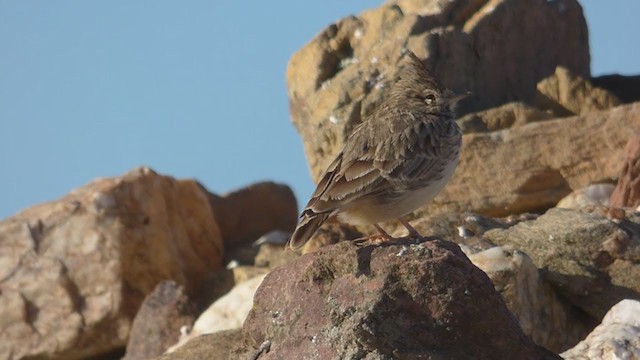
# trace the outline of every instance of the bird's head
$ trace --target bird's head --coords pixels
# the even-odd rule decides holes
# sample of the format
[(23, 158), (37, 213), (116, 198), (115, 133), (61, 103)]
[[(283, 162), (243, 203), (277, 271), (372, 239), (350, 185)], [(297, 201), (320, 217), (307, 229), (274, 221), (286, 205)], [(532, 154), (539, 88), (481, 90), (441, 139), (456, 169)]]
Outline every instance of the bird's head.
[(402, 101), (413, 108), (420, 108), (431, 114), (440, 114), (453, 116), (454, 107), (457, 102), (470, 95), (470, 93), (456, 94), (444, 87), (432, 74), (425, 66), (423, 62), (412, 52), (408, 51), (401, 63), (396, 82), (392, 87), (392, 97)]

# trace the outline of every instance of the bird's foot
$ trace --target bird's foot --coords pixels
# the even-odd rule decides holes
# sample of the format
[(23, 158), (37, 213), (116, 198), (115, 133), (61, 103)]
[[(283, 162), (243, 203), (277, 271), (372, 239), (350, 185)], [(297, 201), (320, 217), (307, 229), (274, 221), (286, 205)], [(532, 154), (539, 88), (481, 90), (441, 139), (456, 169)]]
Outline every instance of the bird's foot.
[(423, 238), (423, 237), (409, 222), (402, 218), (398, 218), (399, 222), (408, 230), (408, 235), (401, 238), (402, 240), (409, 239), (419, 240)]

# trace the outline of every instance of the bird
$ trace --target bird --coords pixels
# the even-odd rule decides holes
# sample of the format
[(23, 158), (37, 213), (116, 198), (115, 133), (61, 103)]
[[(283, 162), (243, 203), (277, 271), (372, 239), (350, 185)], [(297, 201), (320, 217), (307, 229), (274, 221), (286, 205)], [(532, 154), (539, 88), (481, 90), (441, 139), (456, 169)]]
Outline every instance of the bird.
[(440, 83), (413, 52), (407, 50), (399, 62), (397, 74), (392, 81), (389, 94), (372, 114), (354, 128), (345, 141), (341, 150), (327, 168), (302, 212), (298, 223), (287, 244), (293, 251), (301, 248), (327, 219), (335, 217), (341, 222), (353, 225), (374, 225), (379, 234), (369, 236), (383, 240), (395, 239), (378, 224), (382, 222), (397, 219), (409, 232), (408, 237), (419, 238), (420, 234), (404, 217), (433, 199), (450, 180), (458, 164), (462, 140), (462, 133), (455, 120), (454, 105), (470, 93), (455, 94)]

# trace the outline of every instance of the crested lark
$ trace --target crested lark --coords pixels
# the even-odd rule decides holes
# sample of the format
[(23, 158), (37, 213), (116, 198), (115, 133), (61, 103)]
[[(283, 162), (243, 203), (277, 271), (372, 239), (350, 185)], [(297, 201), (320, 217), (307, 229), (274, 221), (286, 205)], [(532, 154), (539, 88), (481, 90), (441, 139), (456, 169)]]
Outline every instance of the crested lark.
[(329, 217), (337, 216), (340, 221), (356, 225), (374, 224), (384, 240), (393, 238), (376, 224), (396, 218), (408, 229), (410, 236), (421, 236), (403, 217), (433, 199), (451, 178), (457, 165), (461, 144), (461, 132), (455, 121), (452, 106), (467, 94), (456, 96), (440, 84), (423, 65), (422, 61), (409, 51), (401, 63), (401, 68), (388, 96), (375, 112), (354, 129), (347, 139), (342, 150), (328, 167), (300, 217), (300, 221), (289, 242), (291, 249), (297, 249), (304, 245), (308, 240)]

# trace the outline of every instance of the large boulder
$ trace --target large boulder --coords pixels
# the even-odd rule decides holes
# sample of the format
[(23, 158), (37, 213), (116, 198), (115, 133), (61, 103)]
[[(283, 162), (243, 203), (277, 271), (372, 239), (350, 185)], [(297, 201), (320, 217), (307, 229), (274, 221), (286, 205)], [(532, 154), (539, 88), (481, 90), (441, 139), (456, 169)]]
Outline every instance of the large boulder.
[(590, 60), (587, 27), (581, 8), (577, 1), (513, 0), (479, 1), (457, 0), (425, 0), (417, 1), (397, 0), (358, 15), (345, 18), (329, 26), (302, 49), (292, 56), (287, 69), (287, 82), (291, 113), (295, 125), (302, 137), (313, 177), (317, 179), (341, 147), (350, 130), (372, 112), (389, 91), (387, 84), (395, 75), (397, 64), (405, 49), (410, 49), (423, 59), (445, 85), (456, 91), (471, 91), (474, 96), (460, 104), (460, 114), (489, 108), (513, 101), (533, 102), (536, 95), (536, 83), (554, 73), (557, 65), (562, 65), (576, 75), (589, 78)]
[(184, 287), (187, 294), (197, 293), (207, 275), (221, 267), (223, 254), (220, 232), (209, 202), (209, 195), (197, 182), (189, 180), (182, 181), (159, 175), (147, 168), (139, 168), (119, 177), (96, 180), (59, 200), (30, 208), (0, 223), (0, 334), (0, 359), (38, 358), (57, 359), (80, 359), (105, 353), (125, 346), (131, 327), (132, 320), (144, 298), (161, 280), (172, 279)]
[(430, 358), (455, 359), (465, 358), (484, 359), (508, 358), (527, 359), (560, 359), (556, 355), (534, 344), (523, 332), (485, 274), (471, 263), (455, 244), (441, 240), (428, 241), (422, 239), (416, 242), (409, 241), (372, 245), (343, 242), (325, 247), (313, 253), (307, 254), (271, 272), (265, 279), (254, 297), (254, 305), (243, 327), (244, 344), (237, 350), (236, 358), (250, 358), (262, 349), (260, 360), (277, 359), (345, 358), (352, 359), (407, 359)]
[(605, 111), (529, 124), (524, 126), (487, 133), (470, 134), (463, 136), (463, 149), (458, 167), (451, 181), (433, 201), (422, 209), (418, 214), (435, 214), (443, 212), (456, 212), (469, 211), (492, 216), (502, 216), (526, 212), (540, 212), (552, 207), (561, 199), (572, 191), (597, 182), (611, 181), (619, 176), (623, 158), (625, 145), (635, 129), (640, 127), (640, 102)]

